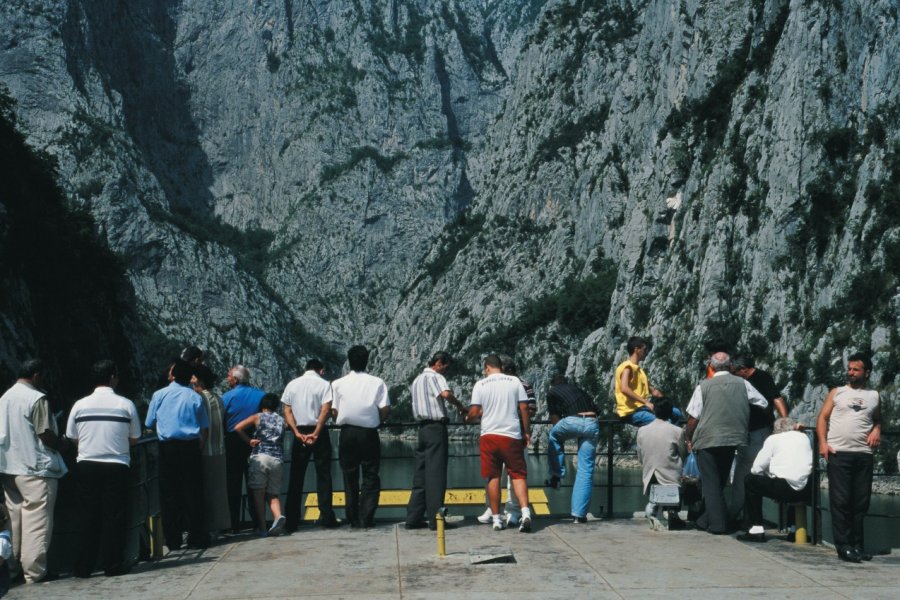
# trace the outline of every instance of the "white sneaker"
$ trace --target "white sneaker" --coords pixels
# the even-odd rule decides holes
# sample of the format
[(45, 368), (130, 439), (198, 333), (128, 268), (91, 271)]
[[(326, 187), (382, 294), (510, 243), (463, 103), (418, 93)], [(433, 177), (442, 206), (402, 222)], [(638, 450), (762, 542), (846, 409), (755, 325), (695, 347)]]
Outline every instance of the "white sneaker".
[(491, 523), (492, 519), (492, 511), (488, 507), (484, 513), (477, 517), (477, 521), (483, 524), (487, 524)]
[(531, 517), (525, 516), (520, 520), (519, 529), (519, 533), (530, 533), (532, 524)]
[(501, 520), (494, 520), (492, 527), (493, 531), (500, 531), (506, 528), (506, 524)]

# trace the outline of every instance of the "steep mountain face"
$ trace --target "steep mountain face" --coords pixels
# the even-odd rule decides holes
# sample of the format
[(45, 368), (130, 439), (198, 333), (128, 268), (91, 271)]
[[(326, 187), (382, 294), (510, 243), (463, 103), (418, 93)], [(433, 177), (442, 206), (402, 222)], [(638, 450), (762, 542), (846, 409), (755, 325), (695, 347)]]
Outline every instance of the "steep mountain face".
[(125, 263), (141, 322), (160, 336), (135, 341), (148, 355), (190, 340), (210, 349), (218, 366), (242, 360), (272, 389), (282, 385), (310, 353), (322, 354), (336, 367), (346, 346), (359, 341), (374, 346), (373, 369), (386, 377), (398, 395), (432, 350), (444, 347), (465, 360), (456, 382), (467, 386), (482, 355), (495, 349), (513, 353), (538, 388), (560, 368), (604, 399), (628, 334), (651, 334), (656, 345), (647, 366), (658, 385), (684, 402), (703, 362), (702, 340), (720, 335), (747, 349), (784, 384), (798, 415), (810, 418), (826, 387), (841, 379), (842, 359), (853, 348), (873, 351), (876, 383), (893, 399), (898, 357), (900, 160), (897, 3), (785, 0), (699, 2), (688, 0), (413, 1), (375, 0), (217, 2), (161, 0), (143, 2), (6, 0), (0, 14), (8, 38), (0, 51), (0, 73), (29, 144), (54, 154), (70, 204), (89, 210), (109, 246)]

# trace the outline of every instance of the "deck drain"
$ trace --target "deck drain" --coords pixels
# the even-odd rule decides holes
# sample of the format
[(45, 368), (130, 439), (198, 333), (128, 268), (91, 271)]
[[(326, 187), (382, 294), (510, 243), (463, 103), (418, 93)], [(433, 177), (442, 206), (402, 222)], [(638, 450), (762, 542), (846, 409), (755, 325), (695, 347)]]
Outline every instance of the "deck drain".
[(470, 564), (496, 564), (515, 563), (517, 562), (512, 552), (508, 547), (494, 546), (475, 547), (469, 550)]

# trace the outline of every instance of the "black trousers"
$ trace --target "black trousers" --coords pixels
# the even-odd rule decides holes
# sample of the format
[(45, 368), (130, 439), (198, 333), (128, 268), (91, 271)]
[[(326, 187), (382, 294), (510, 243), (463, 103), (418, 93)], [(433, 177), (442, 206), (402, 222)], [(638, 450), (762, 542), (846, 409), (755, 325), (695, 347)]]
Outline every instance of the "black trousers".
[[(229, 505), (231, 525), (233, 530), (238, 530), (242, 529), (241, 514), (241, 500), (244, 489), (244, 483), (247, 478), (248, 461), (252, 448), (238, 436), (237, 432), (226, 432), (225, 437), (226, 463), (226, 492)], [(247, 494), (248, 510), (255, 528), (257, 528), (256, 515), (252, 494)]]
[[(336, 520), (333, 508), (332, 496), (333, 488), (331, 470), (332, 451), (330, 436), (328, 430), (324, 430), (312, 446), (307, 446), (295, 439), (293, 444), (289, 484), (285, 506), (286, 530), (293, 531), (298, 527), (302, 513), (302, 498), (305, 475), (310, 459), (313, 458), (316, 475), (316, 490), (321, 524), (333, 524)], [(301, 426), (297, 429), (304, 434), (310, 434), (315, 430), (315, 426)]]
[(131, 479), (131, 468), (125, 464), (84, 460), (77, 463), (76, 471), (81, 513), (81, 524), (77, 555), (74, 568), (74, 575), (83, 577), (91, 575), (96, 565), (98, 554), (102, 547), (101, 566), (108, 573), (124, 567), (124, 552), (126, 540), (127, 520), (130, 507), (129, 495)]
[(188, 544), (197, 547), (205, 547), (208, 543), (208, 536), (206, 532), (203, 505), (203, 494), (200, 444), (196, 438), (192, 440), (167, 440), (159, 442), (159, 462), (160, 498), (163, 528), (167, 546), (171, 549), (179, 549), (182, 544), (182, 532), (189, 531)]
[(444, 504), (447, 478), (448, 454), (448, 432), (446, 424), (439, 422), (431, 422), (419, 426), (413, 475), (412, 491), (407, 508), (406, 523), (411, 524), (419, 523), (426, 519), (434, 527), (436, 514)]
[[(339, 461), (343, 474), (346, 503), (346, 516), (352, 527), (374, 527), (374, 515), (378, 504), (380, 492), (380, 437), (377, 429), (345, 425), (341, 429), (339, 441)], [(362, 476), (362, 485), (360, 488), (360, 472)]]
[(780, 502), (810, 502), (811, 478), (804, 489), (796, 490), (785, 480), (781, 478), (775, 478), (764, 475), (747, 474), (744, 481), (745, 497), (745, 504), (748, 526), (763, 525), (763, 498), (768, 497)]
[(729, 529), (728, 514), (724, 494), (724, 489), (727, 483), (731, 467), (735, 454), (735, 446), (726, 446), (701, 449), (696, 451), (703, 497), (705, 505), (705, 512), (698, 520), (698, 526), (716, 534), (726, 533)]
[(863, 540), (863, 519), (869, 507), (873, 470), (873, 455), (865, 452), (837, 452), (829, 457), (827, 465), (829, 484), (829, 497), (834, 543), (838, 550), (848, 547), (862, 548)]

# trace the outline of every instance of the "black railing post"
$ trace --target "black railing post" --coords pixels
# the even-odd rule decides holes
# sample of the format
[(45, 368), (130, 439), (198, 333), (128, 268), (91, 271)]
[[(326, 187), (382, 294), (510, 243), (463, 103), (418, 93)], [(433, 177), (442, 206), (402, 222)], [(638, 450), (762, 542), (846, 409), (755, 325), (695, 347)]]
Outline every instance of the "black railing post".
[(610, 423), (610, 428), (607, 445), (607, 499), (606, 518), (611, 519), (613, 515), (613, 469), (614, 447), (614, 438), (612, 425)]

